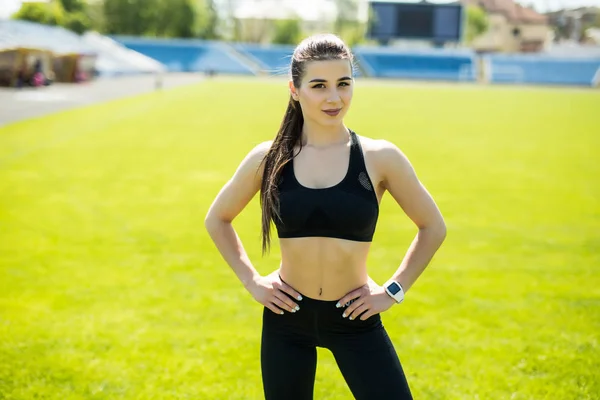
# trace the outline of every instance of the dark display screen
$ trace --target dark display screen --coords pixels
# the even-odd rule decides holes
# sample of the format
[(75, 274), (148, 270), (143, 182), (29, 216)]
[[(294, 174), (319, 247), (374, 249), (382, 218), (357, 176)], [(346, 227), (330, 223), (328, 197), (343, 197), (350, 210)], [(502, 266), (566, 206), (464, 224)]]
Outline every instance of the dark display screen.
[(420, 39), (445, 42), (446, 41), (460, 42), (463, 20), (462, 4), (424, 4), (381, 2), (371, 2), (371, 17), (369, 23), (369, 37), (376, 39), (388, 40), (393, 39)]
[(392, 294), (396, 295), (399, 291), (400, 293), (400, 286), (394, 283), (388, 287), (388, 288)]
[(419, 38), (431, 37), (433, 33), (433, 8), (429, 7), (416, 7), (413, 9), (407, 9), (405, 10), (401, 9), (397, 10), (397, 35), (401, 37), (412, 38), (410, 37)]

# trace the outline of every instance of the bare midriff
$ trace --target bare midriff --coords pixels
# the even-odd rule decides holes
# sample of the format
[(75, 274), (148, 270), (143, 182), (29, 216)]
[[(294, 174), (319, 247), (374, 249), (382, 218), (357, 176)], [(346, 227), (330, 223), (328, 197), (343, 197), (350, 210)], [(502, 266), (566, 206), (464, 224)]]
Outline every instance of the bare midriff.
[(335, 238), (315, 237), (280, 239), (281, 257), (281, 264), (279, 272), (281, 279), (297, 291), (310, 298), (327, 301), (338, 300), (351, 291), (369, 282), (366, 263), (371, 242), (359, 242)]

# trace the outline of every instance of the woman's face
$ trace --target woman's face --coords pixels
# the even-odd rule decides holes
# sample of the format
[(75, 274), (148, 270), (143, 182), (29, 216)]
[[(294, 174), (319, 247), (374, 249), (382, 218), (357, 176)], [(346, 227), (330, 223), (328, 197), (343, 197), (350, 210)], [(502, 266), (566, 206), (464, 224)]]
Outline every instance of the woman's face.
[(351, 65), (348, 60), (332, 60), (328, 61), (310, 61), (305, 66), (305, 72), (301, 82), (300, 88), (295, 88), (292, 81), (290, 87), (293, 98), (299, 101), (303, 113), (304, 121), (309, 120), (319, 125), (332, 126), (341, 124), (350, 106), (352, 98), (354, 81), (352, 77)]

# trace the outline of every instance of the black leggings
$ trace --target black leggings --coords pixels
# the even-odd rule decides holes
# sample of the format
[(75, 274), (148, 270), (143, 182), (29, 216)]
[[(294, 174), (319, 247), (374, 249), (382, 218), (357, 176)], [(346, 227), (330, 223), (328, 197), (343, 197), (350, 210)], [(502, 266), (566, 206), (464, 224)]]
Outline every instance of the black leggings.
[(327, 348), (332, 352), (343, 376), (356, 400), (387, 400), (412, 399), (410, 389), (393, 345), (382, 324), (379, 313), (364, 321), (359, 319), (351, 320), (342, 317), (344, 308), (336, 308), (336, 301), (321, 301), (305, 297), (299, 302), (300, 310), (295, 313), (286, 312), (282, 315), (278, 315), (265, 307), (263, 313), (263, 322), (261, 352), (261, 363), (265, 400), (312, 400), (317, 362), (317, 347)]

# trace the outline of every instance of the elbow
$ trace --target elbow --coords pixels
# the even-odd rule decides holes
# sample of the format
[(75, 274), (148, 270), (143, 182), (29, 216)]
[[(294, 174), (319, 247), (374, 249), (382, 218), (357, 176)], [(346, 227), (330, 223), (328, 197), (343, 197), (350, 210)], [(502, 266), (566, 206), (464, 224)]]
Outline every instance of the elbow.
[(207, 232), (212, 236), (221, 227), (226, 223), (230, 223), (230, 221), (227, 221), (214, 214), (209, 211), (205, 217), (204, 221), (204, 225)]
[(205, 217), (204, 222), (204, 226), (207, 231), (210, 232), (211, 228), (213, 224), (213, 221), (208, 214)]
[(423, 227), (421, 230), (429, 236), (433, 240), (440, 244), (446, 239), (447, 233), (447, 228), (443, 218), (441, 218), (434, 222)]
[(447, 230), (445, 222), (442, 220), (436, 230), (437, 231), (440, 242), (441, 243), (446, 239), (447, 235)]
[(219, 219), (215, 216), (212, 213), (208, 212), (204, 220), (204, 225), (207, 232), (212, 236), (213, 232), (216, 230), (219, 225)]
[(447, 228), (445, 222), (442, 217), (437, 223), (433, 225), (432, 230), (433, 234), (440, 244), (446, 239), (447, 233)]

